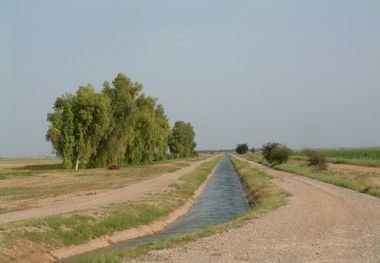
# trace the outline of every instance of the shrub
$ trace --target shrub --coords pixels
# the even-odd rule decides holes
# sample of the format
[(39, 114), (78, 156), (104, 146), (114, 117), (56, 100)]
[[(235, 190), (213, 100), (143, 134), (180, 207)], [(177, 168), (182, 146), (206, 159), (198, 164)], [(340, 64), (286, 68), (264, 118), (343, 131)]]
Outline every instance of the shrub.
[(112, 164), (108, 166), (108, 169), (111, 170), (119, 170), (120, 168), (120, 166), (116, 164)]
[(253, 146), (250, 151), (252, 152), (250, 153), (255, 153), (256, 151), (256, 150)]
[(273, 149), (279, 145), (281, 144), (278, 143), (268, 143), (263, 145), (261, 151), (264, 158), (268, 161), (270, 160), (270, 156)]
[(304, 153), (308, 158), (308, 165), (311, 166), (315, 167), (319, 169), (323, 170), (327, 168), (327, 157), (325, 152), (317, 150), (306, 149), (305, 148)]
[(247, 144), (245, 143), (243, 144), (238, 144), (236, 148), (236, 152), (239, 154), (243, 154), (247, 153), (249, 149)]
[(274, 148), (271, 153), (271, 157), (270, 158), (272, 163), (277, 164), (281, 164), (287, 162), (291, 154), (291, 150), (287, 147), (283, 145), (279, 145)]
[(269, 162), (275, 164), (281, 164), (286, 162), (291, 154), (291, 150), (286, 146), (278, 143), (268, 143), (264, 145), (263, 144), (262, 151), (263, 157)]

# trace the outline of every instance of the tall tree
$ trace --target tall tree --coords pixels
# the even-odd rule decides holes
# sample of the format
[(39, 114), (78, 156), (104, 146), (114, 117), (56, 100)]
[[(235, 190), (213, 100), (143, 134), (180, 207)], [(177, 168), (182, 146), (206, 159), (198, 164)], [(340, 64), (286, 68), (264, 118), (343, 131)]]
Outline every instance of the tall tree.
[[(102, 167), (111, 164), (139, 163), (162, 159), (166, 157), (168, 146), (168, 139), (170, 132), (170, 126), (162, 105), (157, 104), (157, 99), (140, 94), (143, 87), (141, 83), (133, 82), (126, 76), (120, 73), (116, 77), (112, 83), (105, 82), (102, 92), (97, 93), (91, 85), (79, 87), (75, 95), (67, 94), (58, 98), (54, 105), (54, 113), (48, 114), (48, 119), (50, 126), (46, 136), (47, 140), (51, 141), (58, 156), (62, 157), (66, 168), (91, 167)], [(194, 150), (195, 144), (181, 139), (185, 150), (179, 156), (190, 156)], [(189, 138), (190, 142), (194, 140), (194, 133), (190, 124), (185, 124), (184, 138)]]
[(177, 158), (181, 158), (193, 156), (195, 153), (195, 149), (196, 145), (195, 140), (195, 133), (191, 124), (190, 123), (186, 123), (182, 121), (177, 121), (174, 126), (169, 137), (168, 143), (171, 153), (175, 154)]
[(88, 85), (79, 88), (75, 96), (68, 94), (57, 99), (54, 108), (54, 113), (47, 116), (50, 123), (50, 127), (47, 133), (46, 138), (52, 142), (54, 148), (58, 155), (62, 157), (65, 167), (78, 169), (80, 163), (82, 167), (89, 167), (93, 165), (90, 159), (96, 155), (97, 147), (100, 141), (107, 135), (108, 129), (111, 119), (110, 99), (102, 94), (97, 94), (92, 86)]
[(51, 142), (54, 149), (57, 155), (63, 159), (63, 163), (66, 168), (73, 168), (74, 150), (75, 145), (74, 130), (74, 124), (73, 101), (73, 95), (69, 94), (65, 94), (57, 99), (54, 104), (54, 113), (49, 113), (47, 118), (50, 123), (50, 126), (48, 130), (46, 135), (46, 139)]
[(102, 93), (109, 97), (111, 101), (112, 113), (112, 120), (109, 129), (109, 134), (106, 139), (100, 143), (98, 152), (97, 161), (98, 166), (102, 166), (114, 163), (121, 164), (125, 162), (127, 149), (134, 146), (130, 145), (134, 135), (134, 115), (136, 111), (136, 99), (143, 87), (142, 84), (136, 82), (132, 82), (128, 77), (120, 73), (119, 73), (111, 84), (105, 81)]

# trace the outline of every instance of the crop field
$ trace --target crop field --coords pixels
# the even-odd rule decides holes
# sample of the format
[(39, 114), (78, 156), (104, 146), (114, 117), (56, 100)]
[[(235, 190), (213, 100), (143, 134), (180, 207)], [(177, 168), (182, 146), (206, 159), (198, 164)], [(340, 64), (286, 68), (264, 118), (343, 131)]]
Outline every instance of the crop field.
[[(327, 156), (329, 161), (333, 163), (349, 164), (365, 166), (374, 167), (380, 167), (380, 147), (376, 147), (372, 148), (353, 148), (331, 149), (321, 149)], [(294, 152), (295, 156), (301, 159), (306, 156), (299, 150)]]
[[(376, 159), (371, 155), (373, 159), (360, 159), (355, 156), (364, 156), (366, 150), (362, 150), (355, 150), (351, 152), (351, 155), (345, 152), (347, 150), (333, 150), (327, 152), (327, 156), (352, 156), (352, 159), (346, 158), (335, 159), (330, 157), (327, 159), (331, 162), (326, 170), (322, 170), (316, 169), (307, 165), (307, 157), (301, 153), (297, 152), (292, 156), (290, 157), (289, 161), (280, 165), (272, 165), (266, 161), (260, 153), (248, 154), (245, 155), (246, 158), (267, 166), (272, 166), (276, 169), (300, 175), (350, 189), (375, 196), (380, 198), (380, 168), (375, 164), (380, 163), (380, 159)], [(365, 165), (369, 162), (374, 165)]]

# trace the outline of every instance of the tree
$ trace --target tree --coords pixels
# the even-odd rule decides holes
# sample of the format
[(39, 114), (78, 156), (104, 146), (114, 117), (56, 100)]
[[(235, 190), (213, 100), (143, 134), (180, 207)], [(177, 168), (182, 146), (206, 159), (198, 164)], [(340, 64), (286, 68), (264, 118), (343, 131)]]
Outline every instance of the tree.
[(47, 132), (46, 136), (46, 140), (51, 141), (53, 148), (58, 156), (63, 159), (63, 165), (67, 168), (73, 168), (74, 150), (75, 145), (74, 130), (74, 124), (73, 101), (73, 95), (69, 94), (65, 94), (58, 98), (57, 99), (54, 104), (54, 113), (49, 113), (47, 119), (50, 123), (50, 126)]
[(325, 152), (319, 150), (305, 149), (304, 148), (304, 153), (308, 158), (308, 166), (310, 166), (315, 167), (321, 170), (323, 170), (327, 169), (327, 156)]
[(178, 158), (183, 158), (193, 156), (195, 153), (195, 149), (196, 145), (195, 140), (195, 134), (192, 126), (190, 123), (186, 123), (182, 121), (177, 121), (174, 126), (170, 134), (168, 142), (169, 148), (171, 153), (175, 155)]
[(278, 143), (267, 143), (263, 145), (261, 151), (264, 158), (268, 161), (270, 161), (271, 157), (271, 153), (273, 149), (279, 145), (281, 144)]
[(110, 100), (102, 94), (97, 94), (92, 86), (80, 86), (75, 96), (68, 94), (57, 99), (54, 108), (55, 112), (48, 115), (48, 120), (51, 124), (47, 133), (46, 138), (51, 141), (57, 154), (63, 158), (63, 162), (66, 168), (73, 168), (78, 169), (80, 163), (84, 167), (91, 166), (90, 158), (96, 154), (98, 143), (106, 136), (111, 118)]
[(163, 106), (156, 104), (156, 99), (142, 95), (136, 100), (137, 110), (133, 119), (134, 130), (130, 146), (133, 146), (127, 148), (126, 155), (127, 161), (130, 163), (142, 163), (165, 158), (168, 145), (167, 143), (170, 130), (169, 123), (164, 111)]
[(276, 146), (272, 151), (270, 155), (270, 162), (274, 164), (281, 164), (287, 162), (289, 157), (291, 153), (291, 151), (287, 146), (283, 145), (278, 145), (280, 146)]
[(253, 147), (250, 149), (251, 153), (255, 153), (256, 151), (257, 150)]
[[(105, 167), (111, 165), (117, 166), (128, 163), (143, 163), (166, 158), (170, 131), (169, 122), (162, 105), (157, 104), (157, 99), (140, 93), (143, 88), (142, 84), (132, 81), (126, 76), (120, 73), (111, 83), (105, 82), (102, 92), (97, 93), (91, 85), (81, 86), (75, 94), (66, 94), (56, 99), (53, 113), (47, 114), (50, 125), (45, 138), (52, 143), (57, 155), (61, 157), (66, 168), (93, 167)], [(180, 131), (178, 136), (181, 147), (180, 156), (191, 156), (194, 152), (195, 145), (194, 138), (195, 134), (191, 125), (183, 123), (178, 129)]]
[(287, 146), (277, 143), (268, 143), (264, 145), (263, 144), (262, 151), (263, 157), (269, 162), (275, 164), (281, 164), (287, 161), (291, 153), (291, 151)]
[(98, 153), (96, 157), (97, 166), (103, 166), (111, 164), (123, 164), (130, 157), (127, 153), (127, 150), (134, 147), (132, 143), (135, 135), (135, 125), (136, 113), (138, 112), (136, 104), (136, 100), (143, 88), (142, 84), (136, 82), (132, 82), (128, 77), (123, 74), (119, 73), (111, 83), (107, 82), (104, 83), (102, 93), (106, 95), (111, 100), (112, 118), (109, 129), (109, 134), (99, 145)]
[(245, 143), (241, 144), (238, 144), (236, 148), (236, 152), (239, 154), (244, 154), (248, 152), (249, 148), (247, 144)]

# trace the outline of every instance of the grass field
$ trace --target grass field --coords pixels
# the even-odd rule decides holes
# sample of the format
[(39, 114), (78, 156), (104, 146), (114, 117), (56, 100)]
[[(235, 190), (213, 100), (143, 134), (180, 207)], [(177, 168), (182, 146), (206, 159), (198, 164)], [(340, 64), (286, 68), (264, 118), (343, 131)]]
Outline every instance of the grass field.
[(96, 254), (84, 257), (77, 261), (79, 263), (123, 262), (140, 256), (152, 250), (156, 250), (169, 248), (200, 238), (223, 232), (231, 228), (241, 226), (244, 221), (260, 217), (267, 213), (276, 209), (286, 203), (286, 198), (290, 194), (282, 190), (270, 182), (270, 177), (263, 172), (253, 168), (248, 163), (232, 157), (232, 161), (247, 194), (252, 201), (251, 203), (252, 207), (249, 211), (224, 224), (216, 226), (209, 227), (193, 233), (184, 234), (138, 247), (126, 249), (119, 249), (101, 254), (102, 255)]
[[(380, 148), (369, 148), (335, 149), (320, 149), (325, 152), (330, 162), (335, 163), (349, 164), (365, 166), (374, 167), (380, 167)], [(301, 157), (305, 157), (302, 151), (295, 151), (295, 155)]]
[[(81, 244), (86, 242), (91, 239), (107, 235), (111, 235), (115, 232), (151, 223), (155, 220), (164, 217), (182, 205), (193, 195), (195, 191), (205, 180), (207, 176), (221, 158), (217, 158), (203, 164), (194, 171), (188, 174), (183, 175), (178, 183), (173, 184), (166, 192), (149, 195), (138, 201), (129, 202), (114, 204), (101, 208), (81, 211), (43, 218), (8, 224), (1, 226), (0, 237), (0, 258), (5, 262), (14, 262), (14, 258), (37, 253), (46, 253), (54, 249), (61, 248), (65, 246)], [(157, 168), (162, 166), (167, 167), (169, 163), (136, 168), (123, 168), (126, 169), (138, 169), (136, 176), (143, 175), (145, 176), (145, 172), (150, 171), (157, 174)], [(107, 175), (75, 175), (79, 178), (88, 177), (87, 179), (103, 177)], [(132, 170), (121, 171), (117, 175), (113, 175), (115, 178), (122, 177), (124, 172), (129, 171), (128, 175)], [(2, 253), (1, 251), (13, 251), (16, 255), (12, 254), (10, 255)], [(182, 162), (170, 162), (170, 167)]]
[[(290, 158), (288, 162), (284, 164), (275, 166), (272, 168), (308, 177), (325, 182), (357, 191), (375, 196), (380, 198), (380, 173), (363, 171), (330, 168), (326, 170), (320, 170), (312, 168), (307, 165), (306, 157), (299, 158), (297, 155)], [(245, 158), (252, 160), (267, 166), (271, 166), (262, 156), (259, 152), (254, 154), (246, 154)]]

